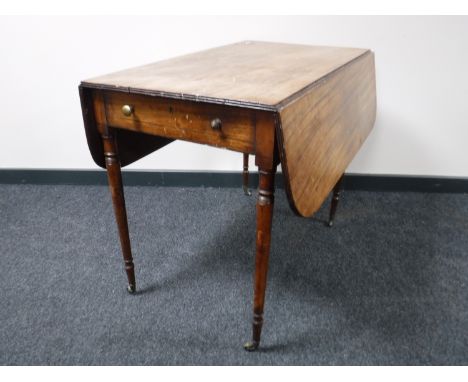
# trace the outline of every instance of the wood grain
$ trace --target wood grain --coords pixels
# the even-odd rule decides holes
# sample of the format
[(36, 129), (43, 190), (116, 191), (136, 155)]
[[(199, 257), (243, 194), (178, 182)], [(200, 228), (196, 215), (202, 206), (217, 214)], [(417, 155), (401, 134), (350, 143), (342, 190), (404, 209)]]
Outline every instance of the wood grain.
[(275, 110), (275, 106), (293, 96), (312, 83), (366, 52), (366, 49), (332, 47), (246, 41), (179, 57), (90, 79), (83, 82), (85, 86), (119, 90), (129, 93), (141, 93), (166, 97), (225, 104), (240, 105)]
[(316, 212), (342, 175), (373, 127), (376, 113), (376, 96), (374, 58), (373, 52), (368, 52), (317, 83), (299, 98), (283, 106), (280, 112), (280, 124), (277, 130), (280, 143), (280, 152), (282, 169), (285, 174), (287, 192), (291, 207), (299, 215), (307, 217)]
[[(100, 135), (103, 131), (104, 124), (107, 124), (106, 118), (103, 112), (104, 108), (102, 95), (101, 91), (80, 86), (79, 88), (85, 131), (88, 145), (92, 158), (97, 165), (103, 168), (106, 168), (103, 149), (103, 143)], [(172, 139), (157, 136), (153, 136), (120, 129), (116, 129), (114, 132), (115, 139), (120, 151), (119, 155), (120, 165), (123, 167), (147, 155), (172, 142)], [(99, 99), (101, 103), (97, 102)]]
[[(173, 139), (178, 139), (215, 146), (245, 153), (254, 153), (255, 126), (255, 110), (241, 109), (235, 107), (222, 105), (208, 105), (204, 103), (163, 98), (114, 92), (104, 92), (104, 98), (106, 115), (108, 124), (113, 127), (160, 136)], [(133, 112), (130, 116), (125, 116), (122, 112), (122, 105), (131, 105)], [(219, 119), (222, 127), (214, 130), (210, 123), (215, 119)]]

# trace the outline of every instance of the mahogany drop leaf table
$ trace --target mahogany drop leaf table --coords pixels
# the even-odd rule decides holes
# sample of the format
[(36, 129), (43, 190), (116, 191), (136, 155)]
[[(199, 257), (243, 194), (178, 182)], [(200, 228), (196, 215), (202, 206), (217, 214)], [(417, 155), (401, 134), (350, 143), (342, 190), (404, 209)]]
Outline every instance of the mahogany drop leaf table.
[(178, 139), (233, 150), (244, 154), (244, 190), (247, 194), (248, 155), (254, 155), (259, 174), (257, 205), (256, 250), (254, 281), (253, 326), (252, 340), (243, 346), (249, 351), (259, 347), (262, 326), (274, 199), (274, 179), (277, 166), (281, 163), (287, 196), (292, 210), (300, 216), (309, 217), (319, 208), (330, 192), (334, 191), (329, 225), (333, 223), (342, 175), (373, 127), (376, 113), (374, 54), (368, 49), (344, 48), (246, 41), (195, 53), (83, 81), (79, 87), (87, 141), (92, 157), (99, 167), (106, 167), (128, 280), (128, 291), (132, 293), (136, 287), (121, 174), (121, 168)]

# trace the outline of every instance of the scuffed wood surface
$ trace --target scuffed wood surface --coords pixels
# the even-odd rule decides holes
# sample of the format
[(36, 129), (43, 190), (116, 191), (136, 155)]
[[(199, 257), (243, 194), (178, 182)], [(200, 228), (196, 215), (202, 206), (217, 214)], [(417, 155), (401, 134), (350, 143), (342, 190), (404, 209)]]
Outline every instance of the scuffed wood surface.
[[(101, 92), (91, 89), (87, 89), (80, 86), (79, 90), (82, 107), (82, 111), (87, 141), (91, 155), (95, 163), (100, 167), (105, 168), (105, 161), (103, 147), (103, 143), (100, 135), (106, 122), (103, 110), (102, 96)], [(172, 142), (172, 139), (124, 130), (119, 129), (115, 131), (115, 137), (119, 151), (120, 163), (122, 167), (126, 166)]]
[(187, 55), (86, 80), (82, 84), (89, 86), (164, 96), (171, 98), (178, 98), (248, 106), (270, 109), (292, 96), (297, 92), (353, 59), (365, 53), (367, 49), (346, 48), (245, 41)]
[(361, 146), (373, 127), (376, 113), (376, 98), (374, 57), (373, 52), (369, 52), (318, 82), (299, 98), (280, 109), (280, 126), (278, 130), (282, 168), (286, 175), (287, 191), (291, 207), (301, 216), (310, 216), (319, 208), (341, 176)]
[[(254, 154), (255, 120), (255, 114), (262, 111), (246, 109), (223, 105), (209, 105), (205, 103), (153, 97), (137, 94), (137, 95), (106, 91), (104, 95), (105, 105), (105, 114), (109, 125), (117, 128), (175, 139), (190, 141), (246, 153)], [(125, 116), (120, 109), (126, 104), (132, 105), (134, 110), (131, 116)], [(212, 119), (219, 119), (223, 126), (218, 130), (212, 129), (211, 124)]]

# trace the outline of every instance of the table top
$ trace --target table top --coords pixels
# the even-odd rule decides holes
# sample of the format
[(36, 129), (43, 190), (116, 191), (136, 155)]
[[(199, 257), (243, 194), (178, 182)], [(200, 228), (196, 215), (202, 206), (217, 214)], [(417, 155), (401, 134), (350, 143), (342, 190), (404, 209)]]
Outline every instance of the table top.
[(86, 86), (113, 89), (123, 89), (172, 98), (178, 98), (244, 106), (270, 110), (275, 110), (292, 101), (305, 89), (355, 59), (367, 53), (368, 49), (346, 48), (249, 41), (244, 41), (121, 71), (83, 81)]
[[(373, 128), (376, 115), (376, 91), (374, 53), (367, 49), (345, 48), (247, 41), (216, 48), (130, 69), (83, 81), (80, 90), (82, 94), (107, 93), (122, 92), (136, 99), (141, 94), (151, 96), (142, 98), (165, 100), (176, 99), (200, 111), (226, 107), (214, 104), (228, 105), (230, 115), (240, 116), (243, 112), (255, 114), (256, 125), (266, 114), (270, 118), (285, 179), (285, 187), (291, 207), (299, 215), (307, 217), (317, 211), (347, 167)], [(166, 135), (123, 136), (126, 131), (121, 129), (119, 147), (122, 165), (127, 164), (171, 142)], [(100, 140), (92, 117), (89, 123), (85, 123), (90, 150), (97, 164), (103, 166), (103, 157)], [(86, 111), (95, 108), (91, 97), (82, 97), (85, 122), (88, 115)], [(256, 135), (253, 143), (257, 149), (268, 142), (264, 138)], [(232, 107), (244, 109), (238, 112), (233, 112)], [(141, 124), (141, 112), (137, 122)]]

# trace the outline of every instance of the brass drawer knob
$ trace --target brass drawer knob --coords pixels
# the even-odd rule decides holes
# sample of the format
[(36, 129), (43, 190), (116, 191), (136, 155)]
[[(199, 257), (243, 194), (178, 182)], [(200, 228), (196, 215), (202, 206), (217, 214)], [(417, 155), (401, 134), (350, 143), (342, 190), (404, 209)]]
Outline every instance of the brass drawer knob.
[(218, 118), (216, 118), (211, 121), (211, 128), (214, 130), (221, 130), (222, 124), (221, 120)]
[(122, 108), (122, 112), (126, 117), (127, 115), (127, 117), (132, 115), (133, 111), (133, 107), (130, 105), (124, 105)]

